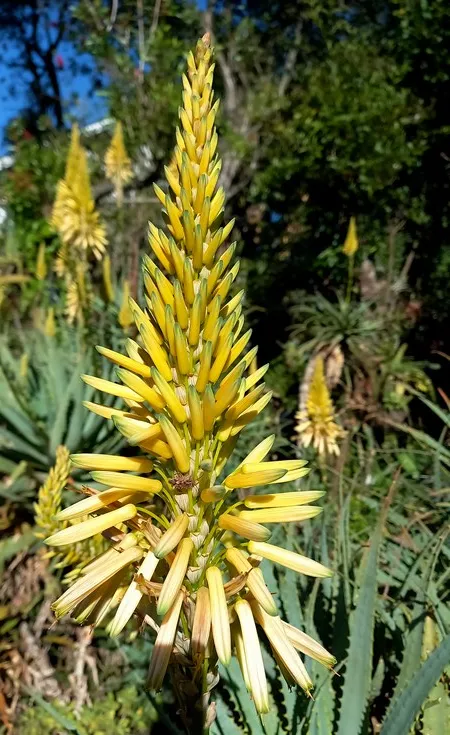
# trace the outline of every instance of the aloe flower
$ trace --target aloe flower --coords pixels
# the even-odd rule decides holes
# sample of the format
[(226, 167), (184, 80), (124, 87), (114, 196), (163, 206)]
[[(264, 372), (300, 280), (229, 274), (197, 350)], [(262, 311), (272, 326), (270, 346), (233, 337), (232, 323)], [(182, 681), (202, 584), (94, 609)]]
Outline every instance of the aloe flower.
[(357, 234), (356, 221), (355, 217), (351, 216), (346, 237), (344, 244), (342, 248), (342, 252), (349, 258), (353, 257), (357, 251), (359, 247), (359, 243)]
[(106, 176), (113, 182), (118, 206), (122, 206), (123, 200), (123, 186), (129, 182), (132, 177), (131, 161), (127, 153), (124, 142), (123, 135), (122, 124), (117, 121), (111, 142), (105, 154), (105, 162)]
[(313, 372), (307, 395), (306, 406), (296, 413), (296, 422), (295, 430), (298, 435), (299, 445), (306, 447), (312, 445), (319, 455), (328, 454), (339, 455), (339, 447), (337, 441), (344, 433), (340, 426), (334, 421), (334, 408), (326, 382), (323, 358), (317, 357), (314, 364)]
[[(271, 706), (258, 636), (265, 635), (288, 680), (309, 692), (312, 686), (298, 649), (330, 666), (335, 660), (321, 646), (280, 620), (274, 600), (259, 567), (263, 558), (310, 576), (325, 577), (332, 573), (326, 567), (301, 555), (269, 543), (273, 524), (312, 519), (321, 509), (311, 504), (322, 495), (317, 492), (283, 492), (283, 484), (303, 477), (308, 471), (303, 460), (269, 461), (274, 435), (261, 441), (232, 472), (225, 469), (240, 434), (271, 401), (262, 381), (268, 365), (249, 372), (258, 348), (249, 349), (251, 330), (245, 331), (242, 310), (243, 292), (231, 293), (240, 264), (233, 261), (236, 243), (227, 244), (234, 223), (224, 220), (225, 193), (218, 183), (221, 166), (215, 122), (218, 106), (212, 95), (214, 65), (207, 35), (187, 57), (188, 71), (183, 77), (183, 100), (174, 156), (176, 167), (166, 168), (168, 188), (155, 187), (167, 229), (149, 224), (149, 242), (153, 257), (144, 256), (145, 309), (129, 299), (139, 338), (126, 340), (126, 355), (101, 346), (97, 350), (117, 367), (117, 382), (84, 375), (85, 382), (106, 394), (105, 405), (86, 403), (90, 410), (113, 422), (137, 453), (131, 457), (79, 454), (72, 457), (74, 465), (91, 471), (93, 479), (106, 489), (91, 494), (58, 515), (66, 522), (89, 514), (90, 519), (65, 528), (46, 540), (49, 545), (69, 545), (100, 532), (108, 535), (112, 547), (86, 567), (83, 575), (52, 605), (58, 616), (74, 611), (93, 625), (110, 610), (109, 634), (118, 635), (134, 614), (157, 631), (149, 673), (149, 687), (159, 689), (169, 666), (174, 674), (181, 715), (192, 733), (206, 731), (214, 718), (214, 706), (209, 703), (209, 692), (217, 681), (216, 661), (228, 665), (235, 650), (256, 708), (263, 714)], [(239, 503), (236, 489), (274, 486), (273, 494), (251, 494)], [(123, 409), (109, 408), (110, 395), (123, 399)]]

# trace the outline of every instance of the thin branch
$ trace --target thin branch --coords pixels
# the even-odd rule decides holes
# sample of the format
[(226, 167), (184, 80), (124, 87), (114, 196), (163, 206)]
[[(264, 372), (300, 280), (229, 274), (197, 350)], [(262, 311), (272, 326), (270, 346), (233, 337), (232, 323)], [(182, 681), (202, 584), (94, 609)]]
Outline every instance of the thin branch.
[(109, 33), (111, 31), (114, 25), (117, 18), (118, 6), (118, 0), (112, 0), (110, 19), (106, 29)]
[(149, 43), (156, 32), (158, 26), (159, 18), (161, 7), (161, 0), (155, 0), (155, 3), (153, 12), (152, 21), (149, 32)]
[(291, 80), (297, 59), (301, 39), (303, 24), (303, 20), (299, 19), (295, 27), (294, 37), (292, 45), (287, 55), (283, 72), (278, 89), (278, 93), (280, 97), (284, 96), (287, 88)]
[(143, 0), (136, 0), (137, 14), (138, 38), (139, 60), (140, 81), (142, 84), (144, 70), (145, 66), (145, 28), (144, 15)]

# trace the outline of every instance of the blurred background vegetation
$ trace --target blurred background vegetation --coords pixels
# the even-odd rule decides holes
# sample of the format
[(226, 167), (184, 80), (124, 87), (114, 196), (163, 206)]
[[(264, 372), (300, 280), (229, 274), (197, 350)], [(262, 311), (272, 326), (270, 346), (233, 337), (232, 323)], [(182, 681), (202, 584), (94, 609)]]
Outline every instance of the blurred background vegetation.
[[(186, 52), (206, 29), (212, 33), (216, 50), (215, 87), (221, 103), (218, 120), (222, 173), (242, 265), (235, 287), (246, 289), (246, 318), (253, 330), (251, 345), (259, 345), (258, 364), (271, 360), (267, 381), (276, 398), (242, 445), (269, 430), (277, 434), (276, 455), (305, 455), (314, 469), (302, 486), (328, 490), (326, 514), (283, 542), (306, 551), (336, 569), (335, 580), (297, 586), (289, 573), (273, 576), (271, 588), (288, 618), (322, 640), (337, 656), (339, 677), (325, 674), (309, 662), (318, 689), (311, 703), (289, 691), (272, 669), (271, 684), (275, 715), (266, 722), (266, 733), (438, 735), (450, 730), (448, 572), (449, 412), (450, 144), (450, 10), (446, 0), (317, 0), (188, 2), (184, 0), (0, 0), (3, 97), (19, 113), (1, 115), (3, 156), (0, 160), (0, 637), (0, 732), (94, 735), (178, 731), (168, 691), (150, 701), (143, 688), (151, 643), (132, 624), (118, 644), (64, 620), (51, 628), (50, 602), (81, 557), (48, 559), (42, 549), (36, 503), (55, 511), (86, 478), (73, 472), (61, 497), (49, 498), (42, 490), (61, 444), (76, 452), (118, 452), (121, 437), (83, 409), (82, 400), (93, 401), (95, 391), (79, 381), (80, 373), (106, 370), (94, 345), (118, 346), (133, 331), (127, 309), (128, 293), (142, 301), (140, 259), (148, 251), (147, 222), (158, 216), (154, 188), (171, 160)], [(65, 174), (73, 124), (78, 123), (92, 192), (88, 203), (105, 230), (106, 250), (79, 267), (53, 217), (58, 184)], [(323, 457), (296, 445), (295, 425), (317, 356), (321, 355), (342, 435), (338, 458)], [(216, 733), (264, 732), (232, 668), (218, 688)], [(104, 162), (118, 120), (121, 124), (129, 169), (120, 193)], [(342, 250), (352, 217), (356, 225), (356, 252), (348, 258)]]

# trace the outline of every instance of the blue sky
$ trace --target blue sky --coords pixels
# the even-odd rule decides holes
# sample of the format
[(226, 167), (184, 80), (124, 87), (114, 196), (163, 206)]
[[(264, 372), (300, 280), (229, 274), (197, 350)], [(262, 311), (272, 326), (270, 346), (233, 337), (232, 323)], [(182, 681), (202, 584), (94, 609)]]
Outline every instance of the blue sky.
[[(82, 125), (99, 120), (107, 114), (107, 104), (105, 98), (100, 95), (91, 93), (92, 83), (92, 76), (90, 72), (73, 74), (70, 68), (70, 62), (75, 52), (72, 44), (65, 42), (59, 45), (58, 52), (64, 62), (64, 68), (58, 71), (60, 85), (64, 94), (65, 108), (65, 114), (76, 117)], [(10, 53), (3, 54), (0, 63), (0, 77), (2, 81), (0, 89), (0, 155), (8, 154), (8, 147), (4, 140), (5, 127), (27, 104), (27, 88), (26, 79), (21, 71), (9, 68), (9, 63), (15, 52), (12, 48)], [(81, 65), (93, 70), (94, 66), (92, 59), (89, 54), (77, 54), (77, 62)], [(14, 84), (14, 88), (11, 93), (10, 87)], [(17, 78), (11, 81), (14, 74)]]

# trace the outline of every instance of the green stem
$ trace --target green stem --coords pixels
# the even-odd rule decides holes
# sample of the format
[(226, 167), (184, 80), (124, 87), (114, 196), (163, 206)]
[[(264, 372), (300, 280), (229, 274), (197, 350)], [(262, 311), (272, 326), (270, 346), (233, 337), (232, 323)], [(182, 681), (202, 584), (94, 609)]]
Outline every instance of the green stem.
[(354, 269), (354, 256), (350, 255), (348, 259), (348, 276), (346, 296), (346, 303), (349, 304), (351, 297), (353, 285)]

